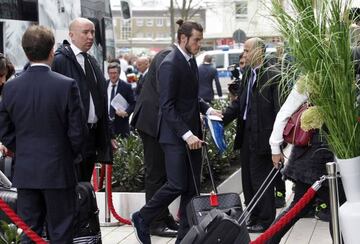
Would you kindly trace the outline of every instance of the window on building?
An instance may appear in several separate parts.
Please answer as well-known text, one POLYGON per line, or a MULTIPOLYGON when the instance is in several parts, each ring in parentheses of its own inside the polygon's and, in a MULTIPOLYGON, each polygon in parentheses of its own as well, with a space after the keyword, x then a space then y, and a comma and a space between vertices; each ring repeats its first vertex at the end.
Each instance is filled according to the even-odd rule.
POLYGON ((140 27, 144 25, 144 20, 142 19, 136 19, 136 24, 139 28, 140 27))
POLYGON ((153 36, 153 33, 152 32, 148 32, 147 34, 146 32, 146 38, 151 38, 152 40, 153 36))
POLYGON ((239 1, 235 3, 235 8, 236 18, 246 18, 248 14, 248 1, 239 1))
POLYGON ((151 27, 155 24, 154 23, 153 19, 147 19, 146 21, 146 25, 147 27, 151 27))
POLYGON ((161 27, 164 25, 164 19, 157 19, 156 22, 156 26, 161 27))
POLYGON ((121 40, 128 40, 132 37, 131 32, 131 21, 127 20, 124 20, 123 18, 121 25, 121 40))

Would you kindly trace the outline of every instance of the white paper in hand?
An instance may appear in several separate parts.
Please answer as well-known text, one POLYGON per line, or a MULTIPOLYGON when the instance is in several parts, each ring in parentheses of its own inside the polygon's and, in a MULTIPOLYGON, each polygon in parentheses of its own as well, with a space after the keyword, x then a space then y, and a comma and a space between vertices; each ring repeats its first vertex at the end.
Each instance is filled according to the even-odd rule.
POLYGON ((111 102, 111 106, 116 110, 121 110, 125 111, 128 107, 129 105, 125 98, 120 94, 118 93, 113 99, 111 102))

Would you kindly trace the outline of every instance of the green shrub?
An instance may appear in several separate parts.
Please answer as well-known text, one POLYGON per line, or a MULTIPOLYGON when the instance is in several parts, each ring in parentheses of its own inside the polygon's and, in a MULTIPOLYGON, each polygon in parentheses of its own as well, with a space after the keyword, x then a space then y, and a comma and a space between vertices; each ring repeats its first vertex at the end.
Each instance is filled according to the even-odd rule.
POLYGON ((132 133, 129 137, 125 138, 116 138, 119 145, 119 149, 114 153, 113 172, 113 178, 116 182, 116 187, 118 191, 142 191, 144 188, 144 176, 143 153, 143 146, 141 140, 138 135, 132 133))
POLYGON ((21 231, 17 227, 16 225, 12 224, 7 224, 5 221, 1 220, 0 231, 0 244, 16 244, 20 243, 20 239, 22 235, 21 231))

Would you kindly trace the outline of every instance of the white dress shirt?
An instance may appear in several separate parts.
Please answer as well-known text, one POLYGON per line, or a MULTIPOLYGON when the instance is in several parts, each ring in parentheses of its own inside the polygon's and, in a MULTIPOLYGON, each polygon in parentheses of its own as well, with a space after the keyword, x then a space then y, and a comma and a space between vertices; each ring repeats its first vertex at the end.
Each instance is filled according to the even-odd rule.
MULTIPOLYGON (((89 108, 88 123, 97 123, 98 119, 95 113, 95 107, 91 93, 89 90, 90 95, 89 108)), ((85 75, 85 68, 84 57, 81 53, 82 51, 73 44, 70 41, 70 46, 73 51, 78 62, 82 68, 85 75)), ((94 76, 96 79, 95 73, 94 76)))

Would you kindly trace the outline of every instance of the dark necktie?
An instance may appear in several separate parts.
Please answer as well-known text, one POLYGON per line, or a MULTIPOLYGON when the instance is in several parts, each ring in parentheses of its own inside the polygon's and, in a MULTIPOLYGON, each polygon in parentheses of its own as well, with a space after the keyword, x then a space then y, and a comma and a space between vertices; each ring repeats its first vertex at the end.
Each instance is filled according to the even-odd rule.
POLYGON ((91 94, 93 101, 95 109, 95 113, 99 120, 102 116, 104 111, 104 105, 99 87, 98 86, 97 81, 94 75, 94 72, 89 59, 87 53, 83 52, 81 52, 84 58, 85 75, 86 77, 87 84, 91 94))
POLYGON ((112 87, 110 99, 110 108, 109 115, 110 119, 114 119, 115 117, 115 110, 113 106, 111 106, 111 101, 114 99, 115 95, 115 89, 116 85, 114 84, 113 83, 112 87))
POLYGON ((191 69, 193 73, 193 75, 194 73, 197 78, 198 76, 198 70, 196 60, 194 58, 190 58, 189 61, 191 69))

